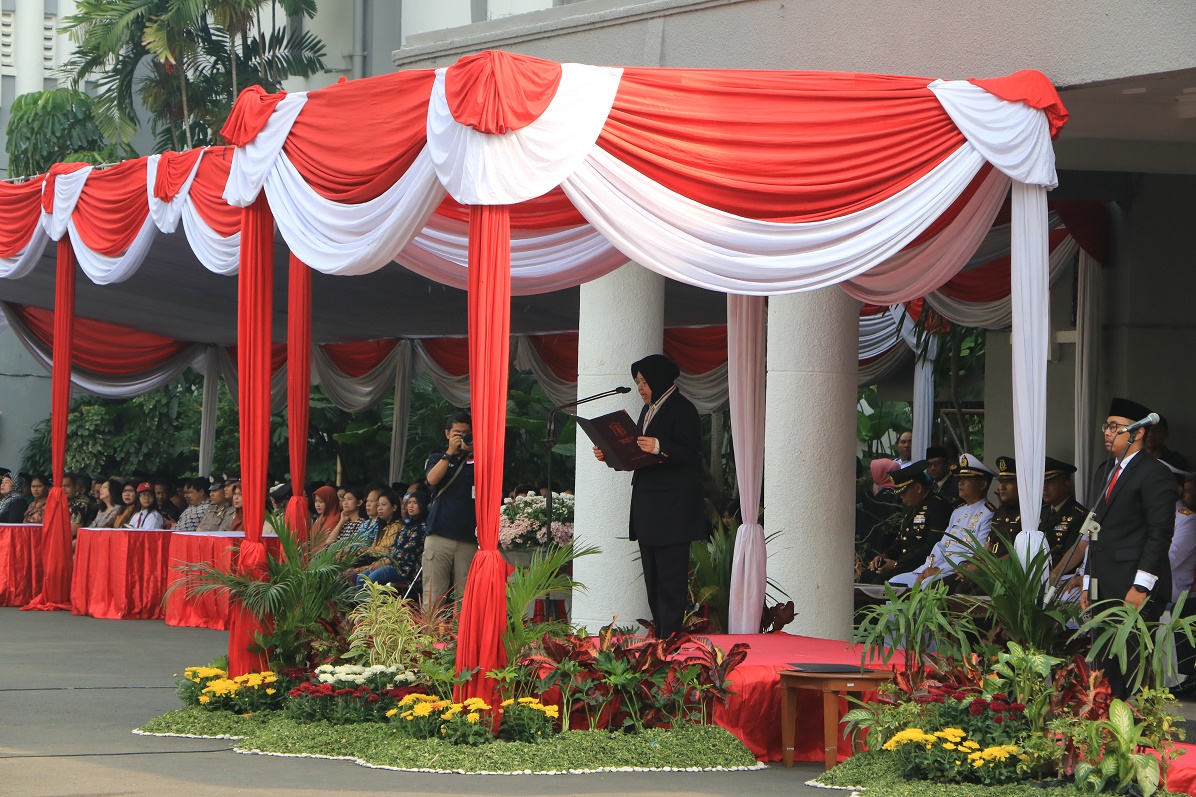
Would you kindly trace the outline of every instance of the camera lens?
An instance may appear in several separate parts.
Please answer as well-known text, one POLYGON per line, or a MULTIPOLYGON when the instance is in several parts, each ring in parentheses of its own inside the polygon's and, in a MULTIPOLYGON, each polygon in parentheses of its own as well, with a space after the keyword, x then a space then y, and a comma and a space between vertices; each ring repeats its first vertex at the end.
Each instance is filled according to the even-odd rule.
POLYGON ((466 432, 462 434, 462 442, 468 446, 472 446, 473 442, 473 436, 471 432, 466 432))

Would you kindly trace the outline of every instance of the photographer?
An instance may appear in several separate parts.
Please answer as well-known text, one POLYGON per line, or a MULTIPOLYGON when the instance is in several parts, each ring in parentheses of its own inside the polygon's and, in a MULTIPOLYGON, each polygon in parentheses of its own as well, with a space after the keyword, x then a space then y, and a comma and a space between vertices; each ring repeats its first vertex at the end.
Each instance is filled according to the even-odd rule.
POLYGON ((434 492, 426 526, 426 537, 422 559, 423 575, 423 606, 429 607, 446 596, 451 589, 457 588, 455 599, 459 598, 477 549, 473 449, 471 417, 468 413, 457 413, 446 418, 445 433, 447 441, 447 451, 431 453, 425 465, 426 480, 434 492))

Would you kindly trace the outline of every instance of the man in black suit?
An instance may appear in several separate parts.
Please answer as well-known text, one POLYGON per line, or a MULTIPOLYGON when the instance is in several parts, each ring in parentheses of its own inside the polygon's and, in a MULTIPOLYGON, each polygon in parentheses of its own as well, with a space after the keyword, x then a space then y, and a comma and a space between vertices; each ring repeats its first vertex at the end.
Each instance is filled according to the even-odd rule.
MULTIPOLYGON (((655 354, 633 363, 631 371, 644 404, 638 423, 640 433, 637 442, 641 450, 659 455, 660 462, 634 472, 628 537, 639 544, 646 589, 656 637, 663 639, 682 630, 688 595, 689 550, 691 542, 708 538, 710 531, 702 495, 701 427, 698 412, 692 403, 678 392, 674 383, 680 372, 678 366, 663 355, 655 354)), ((594 447, 595 457, 604 462, 601 450, 594 447)))
MULTIPOLYGON (((1086 611, 1093 596, 1089 594, 1090 580, 1096 580, 1096 599, 1120 600, 1140 611, 1147 620, 1156 620, 1171 597, 1169 550, 1174 531, 1175 495, 1174 479, 1166 466, 1143 452, 1144 435, 1125 431, 1133 422, 1150 414, 1144 405, 1122 398, 1113 398, 1103 431, 1106 450, 1122 459, 1108 462, 1101 469, 1097 484, 1109 484, 1096 499, 1095 521, 1101 526, 1096 538, 1090 541, 1081 605, 1086 611)), ((1115 659, 1101 662, 1116 697, 1128 697, 1126 674, 1121 671, 1115 659)))

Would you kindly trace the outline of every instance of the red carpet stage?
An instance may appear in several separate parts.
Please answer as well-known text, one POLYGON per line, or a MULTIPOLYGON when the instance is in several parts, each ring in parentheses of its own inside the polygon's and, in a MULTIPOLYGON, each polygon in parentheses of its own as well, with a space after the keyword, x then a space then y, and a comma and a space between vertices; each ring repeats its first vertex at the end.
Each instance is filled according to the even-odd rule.
MULTIPOLYGON (((844 642, 781 633, 750 635, 707 635, 713 643, 725 651, 739 641, 750 645, 749 657, 731 675, 733 693, 728 706, 716 708, 715 721, 739 738, 761 762, 782 760, 780 681, 778 673, 796 663, 860 664, 861 648, 844 642)), ((823 734, 821 693, 801 689, 798 694, 794 761, 823 761, 823 734)), ((843 760, 850 752, 850 745, 841 739, 839 759, 843 760)), ((840 699, 841 714, 848 710, 847 700, 840 699)))

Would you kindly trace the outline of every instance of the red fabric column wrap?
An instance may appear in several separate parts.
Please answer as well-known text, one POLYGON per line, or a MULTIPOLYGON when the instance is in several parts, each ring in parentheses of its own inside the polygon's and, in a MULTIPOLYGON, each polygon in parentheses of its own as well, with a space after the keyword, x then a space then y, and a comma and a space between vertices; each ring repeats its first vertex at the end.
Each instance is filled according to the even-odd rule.
POLYGON ((51 422, 52 487, 48 494, 43 524, 43 577, 40 590, 24 610, 71 610, 72 547, 72 533, 70 512, 62 485, 65 473, 67 429, 71 388, 71 371, 74 318, 76 258, 68 236, 58 241, 53 346, 51 422))
MULTIPOLYGON (((240 416, 240 445, 245 537, 240 549, 238 571, 259 578, 266 571, 267 555, 262 539, 270 432, 270 397, 273 291, 273 216, 264 193, 242 212, 241 256, 238 278, 238 353, 240 416)), ((266 651, 252 652, 256 645, 254 638, 261 628, 256 618, 237 605, 230 605, 229 632, 229 675, 236 676, 266 667, 266 651)))
POLYGON ((456 688, 457 698, 478 697, 492 703, 495 683, 484 674, 507 664, 502 639, 506 626, 506 580, 510 571, 498 550, 499 511, 501 507, 510 342, 510 215, 507 206, 474 206, 470 208, 468 263, 468 321, 473 431, 475 450, 475 489, 479 548, 466 582, 458 635, 457 672, 480 668, 470 681, 456 688))
POLYGON ((311 270, 292 254, 289 261, 288 328, 288 432, 292 489, 292 496, 286 508, 286 521, 292 533, 301 541, 307 541, 309 534, 310 518, 304 490, 305 481, 310 401, 310 383, 312 332, 311 311, 311 270))

